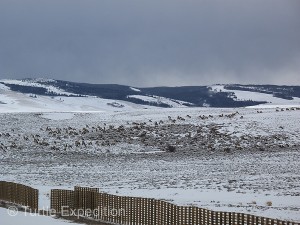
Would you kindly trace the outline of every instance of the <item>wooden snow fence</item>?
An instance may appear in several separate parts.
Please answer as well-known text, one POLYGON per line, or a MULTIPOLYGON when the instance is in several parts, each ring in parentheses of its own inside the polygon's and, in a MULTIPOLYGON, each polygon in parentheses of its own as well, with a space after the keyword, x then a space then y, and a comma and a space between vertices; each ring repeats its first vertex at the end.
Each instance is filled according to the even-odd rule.
POLYGON ((38 190, 25 185, 11 182, 1 181, 0 182, 0 200, 2 200, 20 205, 28 207, 33 210, 38 210, 38 190))
POLYGON ((300 225, 300 223, 279 220, 246 214, 242 213, 214 211, 193 206, 178 206, 174 204, 159 200, 147 198, 120 196, 113 195, 99 192, 98 188, 89 188, 75 187, 75 190, 67 190, 55 189, 51 191, 51 208, 56 210, 57 213, 68 210, 80 213, 81 216, 92 217, 101 221, 110 222, 114 224, 131 225, 300 225))

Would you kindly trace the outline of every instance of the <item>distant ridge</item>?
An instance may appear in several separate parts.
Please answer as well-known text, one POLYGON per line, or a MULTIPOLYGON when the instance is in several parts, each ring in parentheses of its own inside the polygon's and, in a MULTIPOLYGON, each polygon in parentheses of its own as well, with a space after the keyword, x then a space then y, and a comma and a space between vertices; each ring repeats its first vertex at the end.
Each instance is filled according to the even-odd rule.
MULTIPOLYGON (((97 84, 79 83, 67 81, 41 78, 28 79, 4 79, 0 80, 0 88, 25 94, 37 95, 55 97, 53 96, 76 97, 96 97, 104 99, 117 100, 148 106, 169 107, 240 107, 253 106, 261 104, 300 104, 300 86, 270 85, 250 85, 230 84, 222 85, 200 86, 164 87, 141 88, 123 85, 111 84, 97 84)), ((0 102, 5 103, 5 101, 0 98, 0 102)))

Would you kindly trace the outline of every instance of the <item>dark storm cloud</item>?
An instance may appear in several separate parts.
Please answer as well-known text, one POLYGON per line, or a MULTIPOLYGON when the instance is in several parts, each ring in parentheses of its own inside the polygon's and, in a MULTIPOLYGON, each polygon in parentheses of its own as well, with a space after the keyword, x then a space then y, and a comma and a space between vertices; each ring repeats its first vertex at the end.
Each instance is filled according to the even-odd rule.
POLYGON ((105 0, 0 0, 0 78, 45 77, 85 82, 104 83, 118 83, 139 86, 168 85, 196 85, 216 83, 269 83, 300 84, 300 3, 296 0, 250 0, 244 1, 236 0, 218 1, 206 0, 105 0))

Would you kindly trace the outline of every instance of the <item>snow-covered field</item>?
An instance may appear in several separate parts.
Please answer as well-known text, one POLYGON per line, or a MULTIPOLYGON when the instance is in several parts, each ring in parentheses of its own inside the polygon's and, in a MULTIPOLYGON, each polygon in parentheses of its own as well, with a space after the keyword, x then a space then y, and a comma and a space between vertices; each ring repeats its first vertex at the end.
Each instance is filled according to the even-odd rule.
POLYGON ((141 196, 157 198, 183 205, 195 205, 206 208, 223 211, 236 211, 276 218, 300 221, 300 151, 300 108, 279 109, 271 108, 263 109, 259 108, 233 109, 191 108, 160 109, 156 108, 137 108, 108 110, 109 108, 106 104, 101 112, 77 112, 65 110, 52 112, 46 111, 20 113, 0 113, 0 180, 12 181, 26 184, 40 189, 40 207, 49 206, 49 190, 55 187, 71 189, 76 185, 99 187, 102 191, 119 195, 141 196), (176 152, 168 152, 168 145, 176 146, 176 152))

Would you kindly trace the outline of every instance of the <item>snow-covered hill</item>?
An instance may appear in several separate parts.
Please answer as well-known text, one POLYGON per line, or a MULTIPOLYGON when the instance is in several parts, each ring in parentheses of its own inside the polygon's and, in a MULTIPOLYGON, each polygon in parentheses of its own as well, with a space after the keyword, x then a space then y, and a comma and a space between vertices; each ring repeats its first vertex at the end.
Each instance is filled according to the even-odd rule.
POLYGON ((245 101, 249 100, 256 101, 264 101, 267 103, 260 104, 257 106, 250 106, 253 107, 271 108, 276 107, 290 107, 299 106, 300 104, 300 98, 298 97, 293 97, 293 99, 285 99, 273 96, 273 94, 263 93, 254 91, 247 90, 249 91, 241 90, 229 90, 224 88, 224 85, 212 85, 211 87, 213 91, 218 92, 229 92, 227 93, 233 92, 232 98, 235 100, 245 101))
POLYGON ((57 81, 50 79, 43 79, 39 78, 41 79, 30 79, 18 80, 6 79, 0 80, 0 82, 3 82, 4 84, 11 85, 15 85, 27 87, 31 87, 42 88, 46 89, 46 94, 64 95, 69 96, 78 96, 78 95, 73 93, 67 92, 48 83, 53 83, 57 82, 57 81))
POLYGON ((24 79, 20 80, 4 79, 0 80, 0 112, 35 112, 66 111, 122 111, 155 107, 179 108, 184 107, 221 107, 225 108, 240 107, 289 107, 300 106, 300 87, 296 86, 272 86, 268 85, 262 86, 224 85, 181 87, 138 88, 129 86, 119 85, 93 84, 86 84, 39 78, 41 79, 24 79))
POLYGON ((144 106, 128 102, 117 100, 118 101, 107 99, 105 99, 93 96, 75 96, 75 94, 66 92, 49 85, 41 85, 37 83, 31 82, 19 82, 15 80, 10 80, 9 83, 12 84, 17 84, 27 86, 40 87, 44 87, 56 93, 58 96, 53 96, 39 95, 32 93, 23 93, 10 90, 10 88, 5 85, 0 83, 0 112, 74 112, 79 111, 83 112, 94 111, 113 111, 142 109, 144 106), (67 94, 69 96, 64 96, 67 94))

